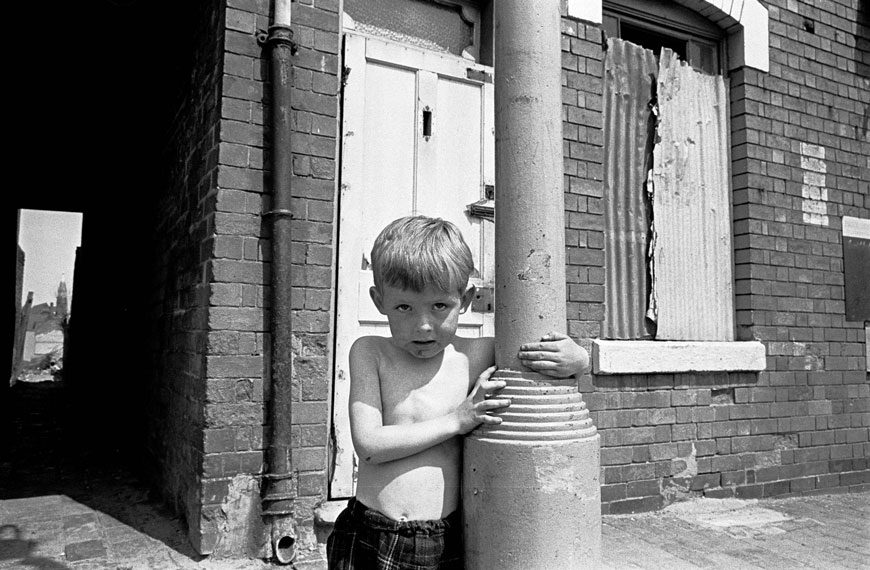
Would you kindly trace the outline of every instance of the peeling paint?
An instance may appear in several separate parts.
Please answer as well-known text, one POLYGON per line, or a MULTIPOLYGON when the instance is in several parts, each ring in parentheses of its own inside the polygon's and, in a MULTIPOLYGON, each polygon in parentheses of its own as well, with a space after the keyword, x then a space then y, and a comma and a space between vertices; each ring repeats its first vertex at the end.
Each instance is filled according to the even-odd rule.
POLYGON ((216 558, 236 558, 240 556, 256 557, 261 555, 267 543, 265 528, 262 521, 259 483, 255 477, 245 474, 235 475, 230 482, 228 492, 217 513, 214 522, 217 532, 217 538, 212 556, 216 558))
POLYGON ((545 464, 535 465, 535 480, 539 485, 541 492, 547 494, 554 494, 568 492, 572 492, 576 486, 576 473, 573 465, 567 462, 564 464, 545 464))
POLYGON ((698 468, 695 445, 692 441, 692 448, 690 453, 688 456, 681 458, 676 458, 671 461, 681 461, 685 463, 685 467, 681 472, 674 475, 675 478, 690 478, 698 475, 698 468))
POLYGON ((772 451, 757 453, 755 456, 755 468, 760 469, 774 467, 782 465, 781 449, 772 451))
POLYGON ((549 281, 550 275, 551 257, 549 253, 543 251, 531 250, 527 257, 527 263, 525 268, 522 272, 518 273, 517 278, 524 281, 549 281))
MULTIPOLYGON (((329 454, 329 475, 332 492, 335 496, 344 497, 352 495, 357 478, 358 466, 358 459, 352 447, 349 435, 350 431, 347 414, 338 414, 333 409, 333 420, 329 433, 330 437, 329 454)), ((350 382, 346 369, 338 368, 335 381, 337 387, 346 385, 350 382)))
POLYGON ((533 96, 527 95, 521 95, 513 98, 511 102, 520 103, 532 104, 538 102, 539 98, 533 96))
POLYGON ((824 369, 824 358, 816 355, 805 355, 804 358, 804 362, 803 369, 807 371, 816 371, 824 369))
MULTIPOLYGON (((650 217, 649 236, 649 245, 647 253, 649 268, 650 287, 649 291, 648 306, 646 314, 646 318, 655 323, 658 321, 658 298, 657 293, 658 289, 656 275, 656 257, 654 253, 657 247, 658 233, 654 218, 651 213, 650 217)), ((647 192, 649 199, 649 203, 654 203, 654 197, 655 187, 651 169, 648 174, 647 185, 647 192)))
POLYGON ((671 478, 673 479, 661 480, 661 489, 660 493, 666 505, 678 502, 686 501, 701 496, 701 491, 691 491, 691 478, 685 478, 679 479, 677 478, 671 478))

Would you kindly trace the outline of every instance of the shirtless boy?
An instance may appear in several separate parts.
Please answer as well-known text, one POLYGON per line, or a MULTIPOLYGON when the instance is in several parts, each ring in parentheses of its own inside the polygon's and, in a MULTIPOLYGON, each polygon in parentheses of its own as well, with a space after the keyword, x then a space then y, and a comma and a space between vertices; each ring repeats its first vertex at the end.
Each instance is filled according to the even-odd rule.
MULTIPOLYGON (((463 569, 462 527, 459 513, 462 436, 481 424, 500 424, 502 419, 489 413, 507 407, 510 400, 492 397, 506 383, 490 380, 494 367, 494 339, 456 337, 459 316, 468 309, 476 289, 467 282, 473 268, 472 255, 456 226, 443 220, 420 216, 398 219, 387 226, 376 240, 371 255, 375 284, 369 292, 378 310, 388 318, 391 338, 363 336, 350 348, 350 417, 352 440, 360 460, 356 496, 339 516, 327 544, 330 570, 395 570, 401 568, 463 569)), ((523 345, 518 356, 528 368, 556 377, 566 377, 583 370, 589 362, 585 351, 564 335, 551 333, 539 342, 523 345)))

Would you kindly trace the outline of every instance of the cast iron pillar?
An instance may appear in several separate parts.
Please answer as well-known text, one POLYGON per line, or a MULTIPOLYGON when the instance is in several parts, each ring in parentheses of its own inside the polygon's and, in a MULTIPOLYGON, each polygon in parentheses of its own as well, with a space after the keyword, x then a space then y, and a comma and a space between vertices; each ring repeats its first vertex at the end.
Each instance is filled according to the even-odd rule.
POLYGON ((511 398, 511 406, 500 414, 503 424, 478 428, 464 440, 463 501, 467 570, 535 570, 594 568, 600 563, 600 538, 599 437, 573 378, 558 380, 526 370, 516 357, 521 344, 539 339, 549 331, 566 332, 566 307, 561 90, 561 29, 560 0, 500 0, 495 3, 495 48, 496 270, 495 317, 497 378, 508 383, 498 396, 511 398))

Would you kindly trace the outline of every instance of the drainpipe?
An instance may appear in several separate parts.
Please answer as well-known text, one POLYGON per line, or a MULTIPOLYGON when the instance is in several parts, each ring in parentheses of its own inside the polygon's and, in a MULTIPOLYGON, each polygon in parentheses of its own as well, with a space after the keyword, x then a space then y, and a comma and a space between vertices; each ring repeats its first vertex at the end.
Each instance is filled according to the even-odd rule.
POLYGON ((270 532, 273 556, 279 563, 288 564, 295 558, 297 533, 294 515, 294 500, 296 496, 296 482, 292 466, 291 421, 292 328, 291 313, 291 98, 292 79, 291 55, 295 49, 291 27, 291 0, 275 0, 273 25, 269 28, 266 40, 271 56, 272 106, 272 209, 266 214, 271 226, 271 305, 270 309, 271 355, 271 395, 268 408, 270 432, 266 457, 267 469, 264 478, 264 493, 262 499, 262 512, 270 532))

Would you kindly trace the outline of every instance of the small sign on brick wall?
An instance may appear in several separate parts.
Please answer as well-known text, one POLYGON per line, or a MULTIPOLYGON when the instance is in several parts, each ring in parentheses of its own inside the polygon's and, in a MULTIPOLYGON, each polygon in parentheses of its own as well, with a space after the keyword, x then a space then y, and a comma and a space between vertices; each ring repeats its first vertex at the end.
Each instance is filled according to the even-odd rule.
POLYGON ((866 219, 843 216, 844 279, 845 283, 845 309, 847 321, 870 321, 870 219, 866 219))

